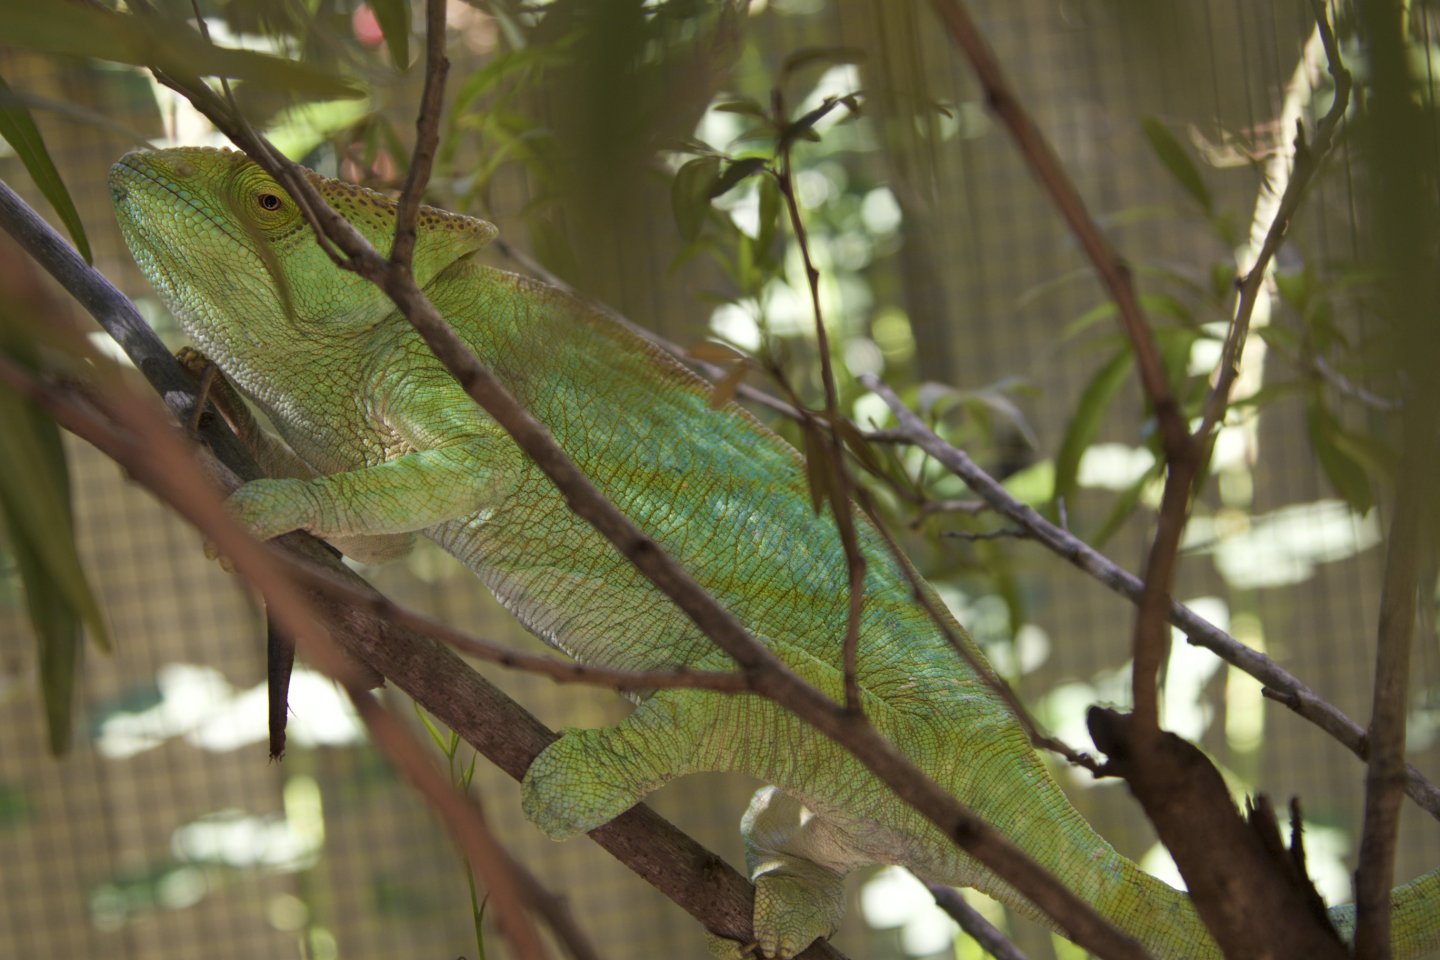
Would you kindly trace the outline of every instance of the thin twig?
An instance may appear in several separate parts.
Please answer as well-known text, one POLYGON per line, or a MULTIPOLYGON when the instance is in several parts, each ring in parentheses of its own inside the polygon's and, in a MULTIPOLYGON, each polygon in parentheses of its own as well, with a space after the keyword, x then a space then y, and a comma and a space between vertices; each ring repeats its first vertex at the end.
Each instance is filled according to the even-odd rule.
POLYGON ((966 902, 961 894, 953 888, 937 884, 926 884, 938 907, 943 910, 974 940, 987 952, 999 960, 1027 960, 1026 956, 1009 938, 966 902))
POLYGON ((1122 325, 1135 351, 1137 365, 1146 394, 1153 403, 1167 455, 1182 460, 1189 446, 1188 434, 1151 332, 1135 292, 1132 275, 1088 211, 1086 205, 1050 145, 1018 99, 1004 71, 960 0, 932 0, 933 5, 957 46, 963 51, 984 91, 987 105, 1009 129, 1024 160, 1051 198, 1072 231, 1116 305, 1122 325))
POLYGON ((1052 198, 1109 293, 1134 352, 1142 386, 1155 411, 1165 457, 1170 468, 1155 536, 1147 560, 1144 590, 1135 619, 1132 679, 1134 711, 1140 722, 1130 729, 1146 738, 1158 729, 1158 675, 1166 647, 1165 608, 1189 501, 1190 478, 1195 474, 1197 455, 1163 365, 1153 335, 1137 297, 1130 272, 1090 214, 1052 148, 1016 96, 1002 68, 960 0, 932 0, 956 45, 965 53, 986 95, 988 105, 1009 129, 1026 163, 1052 198))
POLYGON ((940 537, 948 539, 956 539, 974 542, 1008 539, 1028 539, 1031 533, 1023 528, 1015 527, 980 532, 958 531, 942 531, 940 537))
POLYGON ((272 145, 237 121, 202 84, 166 79, 283 186, 306 214, 307 222, 323 231, 346 258, 341 266, 380 285, 459 384, 550 479, 575 514, 590 524, 704 633, 751 674, 757 692, 776 702, 846 749, 903 800, 925 816, 948 837, 1024 895, 1078 943, 1108 958, 1140 958, 1141 949, 1008 839, 939 786, 859 716, 838 707, 821 692, 807 684, 754 638, 683 569, 597 490, 549 434, 478 360, 424 295, 408 271, 395 271, 349 223, 325 203, 305 170, 279 154, 272 145))
MULTIPOLYGON (((779 170, 774 175, 784 201, 805 272, 815 326, 817 349, 825 398, 825 425, 821 432, 829 444, 829 456, 823 456, 819 445, 806 451, 808 457, 822 456, 820 468, 831 477, 834 495, 831 502, 833 516, 846 561, 848 599, 846 631, 841 645, 846 709, 858 712, 863 708, 857 675, 860 628, 863 609, 866 561, 860 550, 854 522, 851 498, 853 485, 845 463, 845 447, 837 426, 840 421, 838 394, 819 289, 820 273, 814 263, 795 188, 791 149, 794 139, 787 139, 781 145, 779 170)), ((777 87, 772 93, 776 129, 785 130, 786 118, 781 90, 777 87)), ((808 432, 816 426, 807 414, 804 422, 808 432)))
POLYGON ((1238 284, 1235 311, 1224 343, 1215 381, 1206 399, 1202 421, 1195 434, 1198 442, 1208 446, 1213 443, 1212 433, 1224 417, 1232 387, 1238 374, 1253 314, 1275 255, 1284 241, 1293 218, 1303 199, 1314 176, 1333 147, 1335 133, 1348 108, 1352 80, 1340 57, 1339 49, 1324 8, 1323 0, 1310 0, 1334 85, 1334 98, 1328 113, 1317 122, 1311 141, 1306 144, 1303 126, 1297 122, 1292 169, 1253 264, 1238 284))
MULTIPOLYGON (((949 513, 960 513, 975 516, 993 508, 986 501, 977 499, 958 500, 926 501, 920 505, 920 512, 922 516, 949 513)), ((908 437, 904 437, 903 442, 908 443, 912 442, 908 437)))
MULTIPOLYGON (((1006 489, 965 454, 939 437, 885 385, 873 375, 861 375, 860 382, 883 398, 910 440, 960 479, 999 513, 1031 533, 1032 539, 1123 597, 1136 602, 1143 590, 1141 580, 1066 530, 1054 525, 1032 508, 1013 498, 1006 489)), ((1179 628, 1192 644, 1209 649, 1226 662, 1262 682, 1264 693, 1322 729, 1362 760, 1369 756, 1365 729, 1263 653, 1255 651, 1183 605, 1172 601, 1168 615, 1170 623, 1179 628)), ((1433 817, 1440 821, 1440 790, 1411 765, 1406 764, 1406 793, 1433 817)))
POLYGON ((738 672, 698 670, 684 668, 634 671, 583 663, 525 651, 474 636, 397 603, 383 595, 369 593, 299 560, 283 556, 279 561, 296 580, 339 601, 367 610, 377 617, 437 640, 466 655, 512 669, 546 677, 558 683, 575 683, 629 692, 682 688, 734 693, 751 691, 752 686, 746 675, 738 672))
POLYGON ((858 486, 855 492, 858 503, 886 544, 896 564, 910 585, 912 596, 942 633, 949 644, 973 672, 1005 703, 1033 746, 1056 753, 1073 765, 1083 767, 1100 776, 1100 764, 1092 757, 1071 747, 1060 739, 1044 732, 1007 682, 980 656, 971 639, 964 637, 951 617, 902 551, 898 542, 884 524, 868 491, 858 486))
MULTIPOLYGON (((968 809, 927 776, 859 716, 841 708, 805 682, 761 644, 654 541, 609 502, 567 456, 547 430, 522 407, 496 377, 480 363, 416 285, 408 271, 396 272, 344 219, 330 209, 300 168, 269 150, 246 151, 289 190, 300 190, 335 244, 350 258, 347 267, 382 287, 465 391, 496 421, 557 488, 573 512, 591 525, 698 627, 750 674, 756 691, 789 710, 843 747, 899 796, 1058 923, 1079 944, 1107 957, 1141 957, 1140 948, 988 823, 968 809)), ((197 96, 195 105, 229 135, 254 148, 246 132, 221 109, 213 115, 214 99, 197 96)))
POLYGON ((419 110, 416 122, 417 135, 414 149, 397 205, 394 243, 390 255, 391 262, 406 269, 410 268, 416 237, 416 220, 424 190, 429 180, 438 145, 445 84, 449 63, 446 53, 446 0, 426 0, 426 69, 419 110))

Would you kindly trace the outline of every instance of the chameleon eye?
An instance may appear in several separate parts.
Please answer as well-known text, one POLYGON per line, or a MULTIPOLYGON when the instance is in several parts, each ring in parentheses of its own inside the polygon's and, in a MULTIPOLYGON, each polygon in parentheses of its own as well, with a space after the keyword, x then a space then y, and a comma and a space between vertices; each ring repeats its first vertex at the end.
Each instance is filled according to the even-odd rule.
POLYGON ((272 212, 277 211, 283 206, 283 202, 278 195, 271 193, 263 193, 258 195, 257 202, 262 209, 272 212))

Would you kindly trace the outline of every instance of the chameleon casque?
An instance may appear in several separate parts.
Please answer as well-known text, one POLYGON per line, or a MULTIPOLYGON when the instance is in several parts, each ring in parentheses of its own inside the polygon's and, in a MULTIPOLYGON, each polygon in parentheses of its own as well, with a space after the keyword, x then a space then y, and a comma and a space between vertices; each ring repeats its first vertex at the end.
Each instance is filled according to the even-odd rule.
MULTIPOLYGON (((332 265, 286 191, 245 156, 225 150, 186 148, 126 155, 112 168, 109 183, 117 215, 135 259, 193 340, 276 425, 289 449, 268 457, 279 477, 246 483, 230 500, 235 512, 263 539, 302 528, 362 558, 394 555, 421 532, 467 565, 530 630, 578 660, 628 669, 728 668, 730 659, 566 505, 545 477, 463 391, 379 288, 332 265)), ((590 479, 799 675, 831 695, 842 696, 841 647, 847 624, 846 562, 833 521, 814 512, 798 453, 738 406, 709 407, 710 386, 661 351, 555 288, 473 262, 496 228, 480 220, 423 207, 413 267, 417 282, 479 358, 549 430, 590 479)), ((1038 912, 896 797, 843 750, 777 705, 756 696, 671 688, 652 693, 614 728, 569 731, 535 761, 522 783, 525 813, 554 839, 574 836, 605 823, 672 778, 694 771, 741 770, 765 781, 742 821, 750 873, 756 885, 755 932, 763 955, 788 957, 833 931, 842 910, 844 874, 866 864, 901 864, 930 882, 973 886, 1034 917, 1038 912)), ((1161 959, 1219 956, 1187 897, 1120 857, 1072 808, 1002 700, 970 669, 911 595, 910 584, 874 529, 857 516, 862 551, 868 561, 858 659, 865 714, 910 759, 1161 959)), ((1393 941, 1397 958, 1440 945, 1439 872, 1395 890, 1393 941)), ((393 238, 395 203, 376 192, 311 174, 322 195, 383 253, 393 238)), ((1353 917, 1341 906, 1331 913, 1343 930, 1353 917)))

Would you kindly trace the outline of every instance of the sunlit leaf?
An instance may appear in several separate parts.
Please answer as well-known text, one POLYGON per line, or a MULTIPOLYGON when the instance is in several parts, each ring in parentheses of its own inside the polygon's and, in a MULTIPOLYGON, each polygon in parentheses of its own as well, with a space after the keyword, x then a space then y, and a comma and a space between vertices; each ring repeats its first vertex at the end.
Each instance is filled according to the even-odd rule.
POLYGON ((418 701, 411 701, 415 713, 423 725, 438 749, 443 753, 447 752, 446 738, 418 701))
POLYGON ((1096 372, 1082 394, 1069 424, 1059 452, 1056 458, 1053 499, 1069 498, 1074 493, 1080 460, 1085 451, 1094 443, 1106 413, 1126 381, 1133 365, 1133 354, 1127 348, 1115 355, 1096 372))
POLYGON ((1143 131, 1156 155, 1178 183, 1201 207, 1208 215, 1212 212, 1212 199, 1203 177, 1188 152, 1165 125, 1153 117, 1146 117, 1142 122, 1143 131))
POLYGON ((714 156, 704 156, 687 161, 677 172, 671 186, 672 209, 679 232, 684 240, 692 243, 699 235, 705 218, 710 208, 711 191, 720 173, 721 159, 714 156))
POLYGON ((409 0, 368 0, 385 39, 392 61, 397 69, 405 70, 410 63, 409 45, 411 26, 411 13, 409 0))
POLYGON ((117 13, 98 5, 79 3, 0 3, 0 35, 7 45, 46 53, 85 57, 156 68, 178 77, 217 76, 250 82, 259 87, 301 95, 331 98, 363 95, 363 91, 355 83, 335 76, 332 71, 253 51, 215 46, 187 25, 155 16, 140 16, 117 13))
POLYGON ((686 348, 686 355, 693 359, 704 362, 718 364, 727 364, 739 362, 746 360, 745 355, 731 347, 714 341, 701 341, 686 348))
POLYGON ((11 94, 11 88, 0 76, 0 136, 11 146, 40 190, 59 216, 76 245, 78 251, 89 264, 93 262, 91 252, 81 219, 66 188, 53 163, 31 114, 11 94))
POLYGON ((781 66, 780 75, 783 80, 803 68, 814 65, 826 67, 845 64, 858 64, 865 61, 865 51, 855 47, 826 46, 805 48, 798 50, 786 57, 781 66))
POLYGON ((1099 550, 1118 531, 1136 510, 1146 486, 1158 478, 1163 471, 1163 461, 1159 461, 1119 494, 1108 513, 1097 529, 1085 537, 1086 543, 1099 550))
POLYGON ((719 177, 715 179, 710 188, 709 195, 712 199, 722 195, 737 185, 743 180, 762 171, 766 165, 766 158, 756 157, 747 157, 734 161, 727 165, 719 177))
POLYGON ((751 117, 761 120, 767 119, 767 115, 761 105, 755 101, 747 99, 742 99, 722 102, 715 105, 711 108, 718 112, 732 113, 751 117))
POLYGON ((1358 512, 1366 512, 1374 503, 1372 484, 1364 467, 1338 440, 1344 432, 1332 413, 1318 401, 1312 401, 1307 407, 1307 430, 1312 448, 1326 478, 1339 496, 1358 512))

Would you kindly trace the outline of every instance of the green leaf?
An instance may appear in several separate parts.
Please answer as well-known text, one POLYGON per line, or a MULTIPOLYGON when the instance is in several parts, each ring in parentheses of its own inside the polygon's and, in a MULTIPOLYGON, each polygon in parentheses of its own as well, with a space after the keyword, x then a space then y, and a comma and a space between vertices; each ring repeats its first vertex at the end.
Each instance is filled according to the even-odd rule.
POLYGON ((1341 438, 1346 434, 1332 413, 1320 401, 1312 400, 1307 409, 1307 429, 1313 450, 1327 479, 1338 495, 1354 509, 1363 513, 1374 504, 1373 492, 1369 477, 1362 463, 1349 453, 1341 438))
POLYGON ((9 388, 0 387, 0 462, 0 508, 26 592, 27 607, 36 639, 51 751, 58 755, 68 748, 71 730, 71 707, 82 637, 81 626, 88 626, 97 645, 110 649, 104 622, 87 581, 76 550, 69 496, 69 479, 58 429, 50 419, 9 388))
POLYGON ((1157 460, 1155 465, 1127 488, 1120 492, 1109 512, 1096 531, 1085 538, 1092 547, 1099 549, 1117 532, 1134 512, 1147 485, 1159 477, 1163 470, 1163 462, 1157 460))
POLYGON ((1176 181, 1200 206, 1208 215, 1213 212, 1212 199, 1203 177, 1187 151, 1164 124, 1154 117, 1146 117, 1142 122, 1142 129, 1156 155, 1169 171, 1176 181))
POLYGON ((412 701, 412 707, 438 749, 444 754, 448 755, 446 738, 440 731, 437 726, 422 707, 418 701, 412 701))
POLYGON ((780 76, 782 80, 801 69, 811 65, 819 65, 826 67, 842 64, 860 64, 866 59, 865 51, 857 47, 824 46, 818 47, 802 48, 787 56, 781 65, 780 76))
POLYGON ((779 187, 775 179, 769 176, 760 178, 757 182, 759 212, 756 245, 757 255, 769 262, 779 228, 782 208, 779 187))
POLYGON ((392 60, 397 69, 404 70, 410 65, 409 46, 411 26, 411 13, 409 0, 368 0, 370 6, 385 38, 386 44, 392 60))
POLYGON ((672 211, 680 234, 687 243, 697 239, 710 208, 711 191, 720 173, 721 159, 712 155, 689 160, 677 171, 671 186, 672 211))
POLYGON ((187 25, 158 17, 120 14, 97 5, 78 3, 0 3, 0 35, 7 45, 45 53, 93 58, 159 69, 178 78, 220 76, 295 95, 333 98, 361 96, 365 92, 353 82, 336 76, 331 71, 267 54, 213 45, 187 25))
POLYGON ((1227 260, 1221 260, 1213 263, 1210 269, 1210 294, 1215 302, 1222 305, 1226 304, 1237 291, 1237 286, 1240 280, 1235 262, 1227 260))
POLYGON ((1133 355, 1128 348, 1116 354, 1096 372, 1082 394, 1056 458, 1053 499, 1068 498, 1074 493, 1079 464, 1084 453, 1094 442, 1106 412, 1128 378, 1133 362, 1133 355))
POLYGON ((730 162, 725 168, 722 174, 713 181, 709 189, 708 198, 712 199, 721 196, 737 185, 743 180, 764 170, 766 165, 766 159, 761 157, 747 157, 730 162))
POLYGON ((32 116, 11 94, 11 88, 0 76, 0 135, 13 149, 42 193, 61 219, 85 262, 94 263, 82 222, 70 196, 54 165, 32 116))
POLYGON ((776 150, 777 155, 784 153, 796 139, 803 139, 816 142, 821 138, 812 128, 824 117, 838 107, 847 104, 848 100, 834 97, 825 99, 820 105, 787 124, 780 130, 776 150))
POLYGON ((734 113, 764 121, 769 119, 764 110, 758 102, 748 99, 737 99, 716 104, 711 108, 718 112, 734 113))
MULTIPOLYGON (((1193 314, 1180 300, 1168 294, 1160 293, 1143 293, 1138 296, 1138 301, 1144 312, 1150 316, 1167 316, 1185 325, 1193 324, 1193 314)), ((1067 339, 1080 333, 1099 322, 1112 318, 1118 314, 1114 301, 1107 299, 1089 310, 1065 326, 1061 333, 1061 339, 1067 339)))
POLYGON ((814 512, 819 516, 825 503, 836 503, 837 493, 831 451, 826 433, 817 421, 807 418, 801 424, 804 441, 804 455, 808 487, 814 512))

